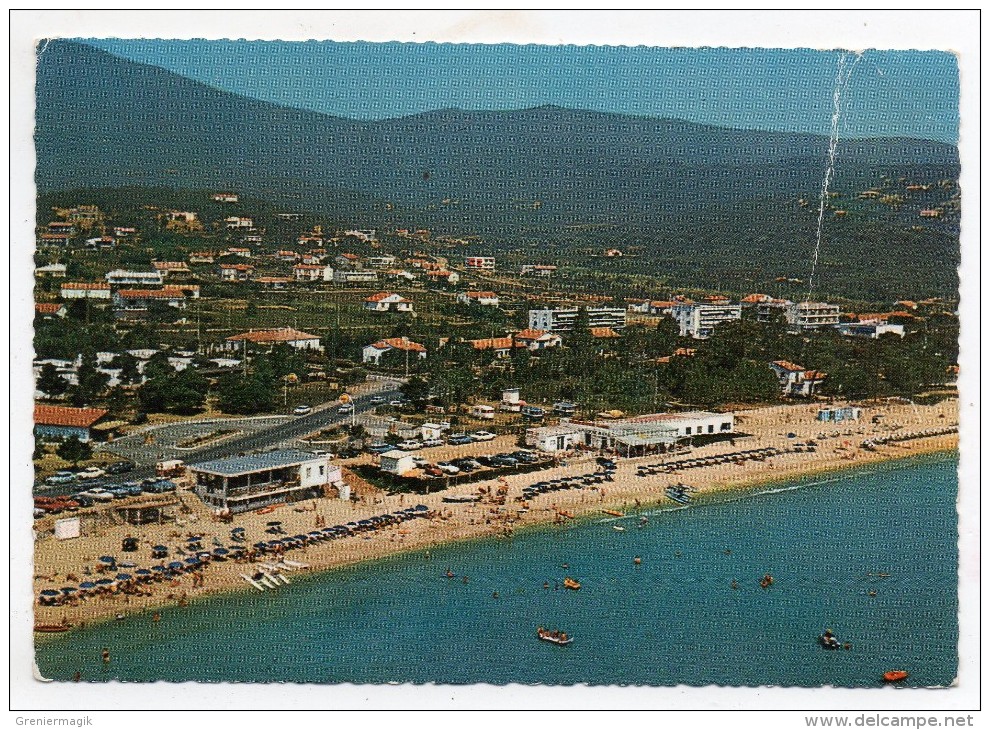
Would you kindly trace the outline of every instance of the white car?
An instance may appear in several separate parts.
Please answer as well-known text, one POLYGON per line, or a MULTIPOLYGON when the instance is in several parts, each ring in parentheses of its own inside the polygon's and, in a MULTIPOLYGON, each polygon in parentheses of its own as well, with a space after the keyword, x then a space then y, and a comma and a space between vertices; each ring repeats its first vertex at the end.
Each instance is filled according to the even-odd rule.
POLYGON ((373 396, 370 400, 372 403, 379 404, 387 402, 385 396, 377 395, 378 396, 373 396))
POLYGON ((493 440, 497 436, 494 433, 482 430, 470 434, 471 438, 475 441, 483 442, 484 441, 489 441, 493 440))
POLYGON ((103 502, 108 502, 113 501, 114 495, 106 489, 101 487, 95 487, 80 493, 84 496, 87 496, 96 501, 103 502))
POLYGON ((83 479, 96 479, 105 476, 106 472, 104 470, 94 466, 90 466, 78 473, 78 478, 83 479))
POLYGON ((348 414, 354 412, 354 406, 349 403, 343 403, 338 408, 338 413, 343 414, 348 414))
POLYGON ((436 466, 442 471, 447 474, 451 475, 455 475, 460 473, 461 471, 458 467, 448 462, 439 462, 436 466))
POLYGON ((293 411, 293 415, 306 415, 312 413, 312 407, 308 405, 303 404, 295 407, 293 411))
POLYGON ((428 439, 423 442, 422 447, 437 447, 442 446, 446 443, 441 439, 428 439))
POLYGON ((408 440, 400 443, 398 446, 399 449, 407 451, 412 451, 420 449, 422 446, 422 442, 415 440, 408 440))

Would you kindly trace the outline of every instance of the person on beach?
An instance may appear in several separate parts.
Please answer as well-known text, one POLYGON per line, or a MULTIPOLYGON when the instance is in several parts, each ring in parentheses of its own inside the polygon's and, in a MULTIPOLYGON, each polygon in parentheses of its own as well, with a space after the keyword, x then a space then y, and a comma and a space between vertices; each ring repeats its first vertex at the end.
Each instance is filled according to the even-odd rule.
POLYGON ((110 663, 110 653, 108 648, 104 647, 101 652, 102 661, 106 664, 110 663))

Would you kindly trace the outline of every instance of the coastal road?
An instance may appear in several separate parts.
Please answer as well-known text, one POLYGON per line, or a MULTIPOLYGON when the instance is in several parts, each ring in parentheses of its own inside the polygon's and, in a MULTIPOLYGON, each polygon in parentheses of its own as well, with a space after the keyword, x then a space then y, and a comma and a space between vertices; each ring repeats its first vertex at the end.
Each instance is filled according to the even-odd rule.
MULTIPOLYGON (((372 425, 371 412, 379 403, 372 402, 372 398, 383 397, 388 400, 399 397, 398 380, 380 380, 369 382, 356 393, 352 393, 353 414, 340 414, 336 401, 323 404, 307 416, 279 416, 268 418, 219 420, 170 425, 154 429, 155 443, 144 445, 144 433, 136 434, 118 440, 103 449, 135 461, 138 467, 124 474, 107 476, 98 480, 103 485, 114 485, 155 476, 155 462, 165 459, 180 459, 188 463, 199 463, 232 455, 293 445, 296 440, 310 433, 335 425, 358 423, 372 425), (176 447, 176 442, 193 436, 207 434, 220 428, 233 428, 245 433, 214 444, 192 449, 176 447)), ((87 487, 77 483, 54 487, 35 485, 35 493, 51 495, 73 494, 87 487)))

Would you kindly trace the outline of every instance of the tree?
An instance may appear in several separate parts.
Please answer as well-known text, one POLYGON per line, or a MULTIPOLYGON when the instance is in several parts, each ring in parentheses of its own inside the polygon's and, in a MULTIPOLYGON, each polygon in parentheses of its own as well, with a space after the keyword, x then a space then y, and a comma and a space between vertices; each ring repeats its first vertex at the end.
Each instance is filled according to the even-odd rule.
POLYGON ((270 384, 254 375, 246 377, 238 375, 228 375, 220 380, 217 390, 217 402, 220 409, 227 413, 244 414, 248 415, 272 410, 275 404, 275 393, 270 384))
POLYGON ((248 300, 245 311, 245 316, 249 318, 255 318, 258 313, 258 308, 256 302, 253 300, 248 300))
POLYGON ((138 382, 141 376, 138 370, 138 359, 126 351, 115 357, 113 365, 120 370, 119 378, 121 383, 126 384, 132 384, 138 382))
POLYGON ((399 387, 400 392, 410 401, 417 403, 421 403, 429 400, 430 394, 430 387, 428 382, 424 378, 417 376, 413 376, 405 383, 399 387))
POLYGON ((74 436, 61 443, 58 447, 56 452, 59 457, 75 465, 80 461, 88 459, 92 456, 92 448, 88 442, 83 442, 74 436))
POLYGON ((47 363, 42 366, 37 383, 37 389, 51 397, 56 397, 65 393, 68 388, 68 384, 66 380, 59 375, 56 367, 52 363, 47 363))
POLYGON ((149 379, 138 391, 138 398, 142 409, 146 412, 170 412, 187 415, 201 411, 205 403, 208 390, 208 381, 194 369, 187 368, 182 371, 167 375, 163 374, 149 379))
POLYGON ((101 371, 96 368, 96 360, 92 355, 84 354, 76 373, 77 377, 77 385, 70 390, 70 399, 74 406, 80 407, 92 402, 99 396, 109 383, 110 377, 107 373, 101 371))

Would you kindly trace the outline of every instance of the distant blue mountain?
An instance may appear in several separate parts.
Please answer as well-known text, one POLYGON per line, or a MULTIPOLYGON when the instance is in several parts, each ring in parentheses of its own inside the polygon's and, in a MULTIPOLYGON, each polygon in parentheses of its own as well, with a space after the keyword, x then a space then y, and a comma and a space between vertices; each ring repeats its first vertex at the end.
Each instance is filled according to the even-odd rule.
MULTIPOLYGON (((681 121, 547 107, 504 112, 443 110, 383 121, 358 121, 277 105, 224 92, 156 67, 131 62, 82 44, 54 40, 39 58, 37 82, 37 183, 42 190, 114 186, 194 188, 229 187, 250 194, 289 199, 318 211, 340 196, 421 208, 448 199, 459 201, 456 215, 478 214, 480 220, 498 218, 538 199, 543 221, 627 217, 658 210, 691 210, 751 199, 770 199, 818 190, 828 140, 816 135, 719 128, 681 121)), ((884 171, 913 171, 923 177, 956 177, 959 157, 954 147, 932 141, 886 138, 842 142, 839 149, 839 180, 868 182, 884 171)))

